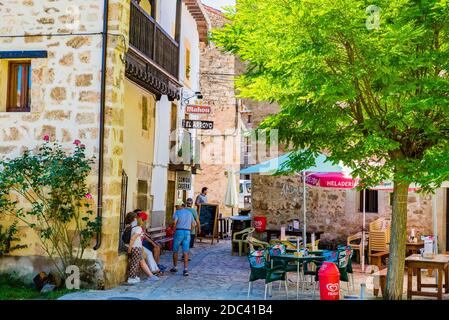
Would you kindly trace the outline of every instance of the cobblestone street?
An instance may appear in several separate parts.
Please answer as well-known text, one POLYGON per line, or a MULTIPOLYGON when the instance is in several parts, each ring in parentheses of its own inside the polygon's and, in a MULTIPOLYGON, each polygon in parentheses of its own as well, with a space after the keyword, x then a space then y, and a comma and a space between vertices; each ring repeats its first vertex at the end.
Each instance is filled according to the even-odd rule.
MULTIPOLYGON (((64 296, 60 299, 68 300, 81 299, 134 299, 157 300, 211 300, 215 299, 224 300, 246 300, 247 296, 249 272, 249 265, 246 256, 230 256, 230 242, 221 240, 218 244, 210 245, 210 242, 196 243, 191 252, 191 259, 188 278, 182 275, 182 262, 178 264, 178 274, 171 274, 168 270, 158 282, 145 282, 135 285, 129 285, 125 284, 107 291, 88 291, 75 293, 64 296)), ((264 282, 260 280, 254 283, 250 299, 264 299, 264 282)), ((296 273, 289 273, 289 299, 296 299, 296 273)), ((285 290, 279 290, 276 282, 273 286, 272 299, 286 299, 285 290)), ((172 264, 170 252, 165 252, 161 258, 161 262, 170 268, 172 264)), ((350 295, 356 295, 363 276, 359 273, 355 273, 355 291, 350 295)), ((300 299, 312 299, 312 289, 300 294, 300 299)), ((348 294, 346 284, 342 282, 341 298, 348 294)), ((367 290, 366 297, 372 298, 372 290, 367 290)), ((314 299, 319 299, 319 292, 317 289, 314 299)))

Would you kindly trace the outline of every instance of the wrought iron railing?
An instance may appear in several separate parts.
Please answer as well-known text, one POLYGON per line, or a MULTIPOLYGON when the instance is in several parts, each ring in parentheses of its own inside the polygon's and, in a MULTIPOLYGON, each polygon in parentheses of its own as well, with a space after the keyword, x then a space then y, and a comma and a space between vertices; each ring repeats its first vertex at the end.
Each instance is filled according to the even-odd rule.
POLYGON ((119 236, 119 249, 118 247, 119 252, 127 251, 126 250, 125 243, 123 243, 122 238, 123 233, 125 229, 125 221, 127 202, 128 180, 128 176, 124 170, 122 170, 121 194, 120 215, 119 236))

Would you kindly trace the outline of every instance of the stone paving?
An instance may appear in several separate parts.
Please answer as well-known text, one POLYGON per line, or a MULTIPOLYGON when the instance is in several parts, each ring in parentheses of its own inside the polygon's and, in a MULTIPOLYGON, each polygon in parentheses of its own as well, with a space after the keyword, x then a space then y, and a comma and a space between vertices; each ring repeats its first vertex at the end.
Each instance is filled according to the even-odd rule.
MULTIPOLYGON (((182 261, 178 263, 178 274, 171 274, 168 270, 158 282, 144 282, 134 285, 124 284, 109 290, 99 291, 84 291, 66 295, 59 299, 66 300, 92 300, 125 299, 156 300, 246 300, 248 289, 249 265, 246 256, 231 256, 230 249, 230 241, 221 239, 218 244, 211 245, 209 241, 195 244, 195 248, 191 249, 191 261, 189 265, 189 277, 182 276, 182 261)), ((359 296, 360 284, 367 281, 367 276, 357 271, 356 264, 354 276, 354 290, 349 291, 346 283, 342 282, 341 297, 359 296)), ((257 300, 264 299, 264 281, 257 281, 253 285, 253 289, 249 299, 257 300)), ((296 299, 296 273, 289 273, 289 300, 296 299)), ((277 282, 273 286, 271 299, 278 300, 286 298, 284 286, 280 291, 277 282)), ((171 252, 165 252, 161 258, 161 263, 171 268, 171 252)), ((300 294, 299 299, 308 300, 313 298, 313 290, 309 289, 300 294)), ((365 294, 365 299, 374 299, 373 290, 366 289, 365 294)), ((435 278, 423 277, 423 282, 430 282, 435 278)), ((319 299, 319 290, 317 290, 314 299, 319 299)), ((446 300, 449 295, 445 295, 446 300)))

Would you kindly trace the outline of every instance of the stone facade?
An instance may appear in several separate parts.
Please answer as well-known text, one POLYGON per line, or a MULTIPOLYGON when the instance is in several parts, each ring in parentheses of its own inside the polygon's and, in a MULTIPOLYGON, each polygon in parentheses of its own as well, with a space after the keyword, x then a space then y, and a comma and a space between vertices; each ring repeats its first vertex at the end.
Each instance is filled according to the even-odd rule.
MULTIPOLYGON (((201 144, 201 169, 195 177, 194 186, 195 194, 199 194, 203 186, 209 187, 208 202, 220 204, 220 213, 231 215, 231 209, 224 206, 224 200, 227 184, 226 170, 230 167, 236 171, 240 170, 240 115, 235 94, 235 88, 233 78, 236 71, 236 59, 233 55, 224 53, 212 43, 202 48, 200 59, 200 85, 204 104, 210 106, 212 110, 210 115, 201 115, 201 120, 214 121, 214 130, 208 130, 198 131, 197 136, 201 144)), ((227 21, 220 11, 204 6, 209 28, 216 28, 221 26, 227 21)), ((238 182, 238 175, 234 176, 238 182)))
MULTIPOLYGON (((358 205, 360 195, 354 190, 331 189, 307 187, 307 230, 311 232, 324 232, 320 239, 324 241, 346 243, 346 237, 362 230, 362 214, 358 205)), ((285 176, 252 175, 252 207, 254 216, 267 216, 267 228, 279 229, 282 225, 287 226, 290 220, 298 218, 302 229, 303 223, 303 189, 300 176, 295 175, 285 176)), ((430 196, 411 193, 409 197, 408 214, 408 231, 414 228, 421 234, 432 234, 432 210, 430 196)), ((379 208, 378 213, 366 213, 366 225, 380 217, 391 218, 390 193, 383 191, 379 191, 379 208)))
MULTIPOLYGON (((23 113, 0 112, 0 156, 8 158, 18 156, 26 148, 32 148, 41 143, 44 135, 49 135, 51 141, 58 140, 70 148, 74 139, 80 139, 86 146, 87 153, 98 160, 100 94, 103 5, 102 1, 87 0, 82 2, 71 0, 59 0, 31 1, 12 0, 7 2, 0 2, 0 32, 3 36, 12 35, 0 39, 0 51, 16 51, 45 50, 49 57, 41 59, 31 59, 32 77, 31 102, 31 112, 23 113)), ((88 249, 84 258, 99 261, 98 265, 103 269, 104 279, 98 281, 98 287, 109 287, 123 280, 126 272, 126 255, 118 255, 121 168, 123 163, 120 155, 123 148, 124 65, 121 59, 124 54, 127 37, 109 35, 108 40, 106 89, 106 105, 104 161, 105 165, 102 240, 99 250, 88 249)), ((129 0, 110 0, 109 5, 109 34, 127 35, 129 22, 129 0)), ((20 235, 29 248, 13 253, 18 256, 44 255, 35 236, 26 226, 20 226, 20 235)), ((90 180, 91 192, 96 200, 98 163, 94 164, 90 180)))

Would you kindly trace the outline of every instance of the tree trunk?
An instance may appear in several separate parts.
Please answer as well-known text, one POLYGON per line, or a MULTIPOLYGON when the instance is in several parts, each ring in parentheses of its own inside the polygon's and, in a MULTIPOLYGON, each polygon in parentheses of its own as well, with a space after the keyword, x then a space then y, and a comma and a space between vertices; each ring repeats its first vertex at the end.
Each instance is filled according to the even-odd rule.
POLYGON ((401 300, 403 293, 404 270, 405 264, 407 232, 407 215, 408 191, 409 183, 394 180, 393 205, 391 227, 391 233, 389 251, 389 261, 388 266, 386 290, 384 298, 388 300, 401 300))

